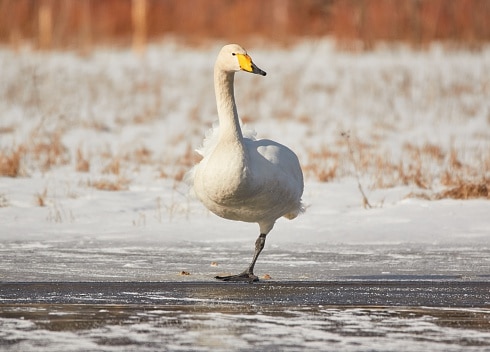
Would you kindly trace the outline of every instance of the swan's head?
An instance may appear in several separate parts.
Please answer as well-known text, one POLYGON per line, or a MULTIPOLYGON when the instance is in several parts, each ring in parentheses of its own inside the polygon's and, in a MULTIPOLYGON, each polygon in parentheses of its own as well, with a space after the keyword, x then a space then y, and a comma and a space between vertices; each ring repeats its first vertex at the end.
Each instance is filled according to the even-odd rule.
POLYGON ((221 50, 219 54, 216 62, 216 66, 225 71, 232 72, 236 72, 242 70, 248 72, 265 76, 266 72, 257 67, 253 62, 251 58, 247 53, 245 49, 240 46, 236 44, 229 44, 224 46, 221 50))

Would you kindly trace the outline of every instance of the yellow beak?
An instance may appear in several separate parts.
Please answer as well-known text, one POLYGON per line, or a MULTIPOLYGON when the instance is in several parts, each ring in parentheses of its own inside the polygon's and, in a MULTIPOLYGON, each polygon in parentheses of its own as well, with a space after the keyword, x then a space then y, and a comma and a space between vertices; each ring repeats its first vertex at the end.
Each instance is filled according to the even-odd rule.
POLYGON ((238 59, 240 67, 243 70, 251 73, 258 74, 265 76, 266 72, 257 67, 252 61, 252 60, 248 54, 237 54, 238 59))

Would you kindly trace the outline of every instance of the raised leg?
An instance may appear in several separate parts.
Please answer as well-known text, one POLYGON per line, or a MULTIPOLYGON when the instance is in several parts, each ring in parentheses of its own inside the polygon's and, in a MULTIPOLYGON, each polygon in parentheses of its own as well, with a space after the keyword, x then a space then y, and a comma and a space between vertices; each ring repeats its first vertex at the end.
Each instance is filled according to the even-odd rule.
POLYGON ((265 244, 266 234, 260 234, 255 243, 255 250, 253 258, 250 264, 246 270, 240 274, 236 275, 226 276, 216 276, 215 278, 219 280, 226 281, 243 281, 254 282, 259 281, 258 277, 254 275, 253 270, 254 272, 254 267, 258 257, 263 249, 265 244))

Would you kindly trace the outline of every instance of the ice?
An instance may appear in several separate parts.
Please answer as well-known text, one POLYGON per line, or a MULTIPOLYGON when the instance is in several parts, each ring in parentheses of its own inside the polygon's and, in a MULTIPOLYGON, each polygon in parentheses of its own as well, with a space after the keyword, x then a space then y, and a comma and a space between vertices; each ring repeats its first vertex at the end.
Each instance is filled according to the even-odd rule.
MULTIPOLYGON (((306 308, 289 311, 276 310, 239 312, 208 312, 204 310, 189 314, 185 311, 171 309, 164 311, 149 308, 144 311, 118 316, 113 307, 107 312, 99 312, 100 317, 89 327, 72 333, 70 323, 60 330, 37 320, 38 327, 21 319, 0 319, 1 332, 0 339, 5 345, 9 343, 26 351, 36 350, 41 351, 81 351, 95 349, 102 351, 129 351, 136 347, 141 351, 163 350, 168 351, 190 350, 195 351, 251 351, 260 349, 290 351, 309 349, 319 349, 327 351, 359 351, 363 350, 384 351, 402 350, 407 351, 429 350, 434 351, 481 351, 490 341, 490 333, 445 326, 444 322, 448 316, 462 314, 456 310, 423 310, 372 308, 348 308, 344 309, 306 308), (108 325, 97 327, 102 321, 108 325)), ((488 310, 474 310, 474 316, 484 317, 488 310)), ((58 315, 59 319, 67 319, 62 315, 58 315)))

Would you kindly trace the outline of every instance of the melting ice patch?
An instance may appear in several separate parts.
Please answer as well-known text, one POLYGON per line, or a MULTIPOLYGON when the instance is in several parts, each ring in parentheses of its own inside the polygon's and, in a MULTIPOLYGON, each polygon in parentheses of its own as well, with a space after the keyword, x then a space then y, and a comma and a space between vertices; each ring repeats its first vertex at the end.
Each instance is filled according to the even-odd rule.
MULTIPOLYGON (((208 311, 202 308, 185 309, 173 308, 162 309, 147 307, 118 316, 109 316, 108 309, 99 309, 97 314, 108 314, 105 320, 97 320, 90 325, 78 326, 69 320, 70 314, 51 314, 52 319, 66 320, 68 325, 42 320, 0 319, 0 343, 15 350, 32 351, 82 351, 88 349, 96 349, 102 351, 130 351, 136 348, 140 351, 151 351, 155 349, 170 351, 192 350, 197 351, 296 351, 300 350, 351 351, 369 350, 376 351, 419 351, 423 350, 438 351, 480 351, 483 346, 490 347, 489 310, 475 309, 470 313, 462 310, 420 308, 416 309, 374 308, 322 308, 282 309, 238 308, 234 311, 208 311), (458 315, 462 324, 452 326, 448 321, 458 315)), ((110 307, 110 311, 117 309, 124 312, 124 307, 110 307)))

